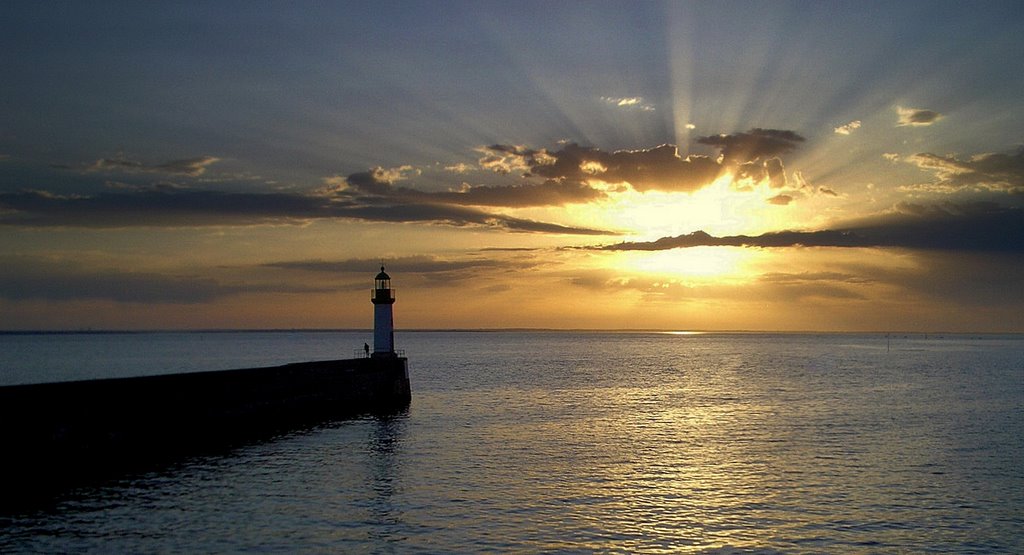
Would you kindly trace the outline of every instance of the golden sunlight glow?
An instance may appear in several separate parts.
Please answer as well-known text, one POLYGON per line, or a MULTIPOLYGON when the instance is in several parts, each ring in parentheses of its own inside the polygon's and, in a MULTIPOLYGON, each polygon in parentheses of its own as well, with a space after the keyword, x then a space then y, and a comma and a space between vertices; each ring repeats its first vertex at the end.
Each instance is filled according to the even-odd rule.
POLYGON ((615 189, 608 186, 610 200, 603 203, 573 207, 569 212, 580 224, 625 231, 629 240, 654 240, 662 237, 686 234, 700 230, 715 235, 757 234, 776 229, 791 227, 794 223, 794 213, 791 207, 770 204, 767 200, 779 194, 779 189, 772 189, 767 181, 756 183, 744 182, 739 188, 730 174, 723 174, 711 184, 693 193, 651 191, 639 192, 629 187, 615 189))
POLYGON ((607 261, 614 270, 645 276, 651 279, 715 280, 728 279, 745 281, 750 274, 750 266, 766 254, 757 249, 747 249, 728 247, 694 247, 659 251, 637 251, 617 253, 607 261))
MULTIPOLYGON (((707 186, 691 193, 656 191, 638 192, 626 183, 609 183, 598 180, 588 180, 589 185, 606 193, 609 197, 601 202, 553 207, 535 207, 510 211, 516 216, 541 221, 563 221, 570 225, 620 232, 622 241, 649 241, 701 231, 717 236, 742 235, 755 235, 781 229, 799 229, 807 226, 809 216, 805 208, 799 208, 797 203, 786 205, 774 204, 769 200, 779 195, 782 190, 771 186, 768 180, 754 182, 748 179, 737 182, 731 174, 725 173, 707 186)), ((586 166, 587 170, 597 171, 597 166, 586 166)), ((786 194, 800 196, 800 192, 788 191, 786 194)))

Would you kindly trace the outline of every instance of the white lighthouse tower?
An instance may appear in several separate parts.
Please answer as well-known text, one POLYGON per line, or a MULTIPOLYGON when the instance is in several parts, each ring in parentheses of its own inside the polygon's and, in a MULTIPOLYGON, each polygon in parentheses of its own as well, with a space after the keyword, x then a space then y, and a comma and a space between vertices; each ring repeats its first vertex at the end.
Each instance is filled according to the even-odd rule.
POLYGON ((391 287, 390 277, 384 270, 383 264, 380 272, 375 278, 375 284, 371 299, 374 306, 374 342, 373 357, 391 357, 396 356, 394 348, 394 338, 393 305, 395 301, 394 292, 391 287))

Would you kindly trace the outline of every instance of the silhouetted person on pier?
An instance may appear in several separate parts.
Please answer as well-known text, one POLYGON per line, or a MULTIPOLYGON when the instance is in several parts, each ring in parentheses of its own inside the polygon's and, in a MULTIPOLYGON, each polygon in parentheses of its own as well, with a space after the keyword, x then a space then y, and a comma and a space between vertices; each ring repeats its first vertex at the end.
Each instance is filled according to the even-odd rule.
POLYGON ((368 357, 369 357, 369 347, 368 343, 364 343, 364 348, 365 356, 368 357))

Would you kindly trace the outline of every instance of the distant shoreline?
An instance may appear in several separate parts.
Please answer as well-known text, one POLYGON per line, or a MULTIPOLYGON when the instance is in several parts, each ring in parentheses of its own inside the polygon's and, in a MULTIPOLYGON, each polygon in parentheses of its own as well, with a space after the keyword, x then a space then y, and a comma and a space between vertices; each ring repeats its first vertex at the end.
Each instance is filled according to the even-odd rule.
MULTIPOLYGON (((689 335, 888 335, 894 338, 914 337, 969 336, 1024 336, 1024 331, 873 331, 869 330, 853 331, 781 330, 681 330, 655 329, 531 328, 418 328, 395 330, 400 333, 591 333, 595 334, 606 333, 663 334, 689 335)), ((242 329, 158 329, 136 330, 101 329, 69 330, 0 330, 0 335, 94 335, 163 334, 170 333, 193 334, 242 333, 373 333, 371 328, 294 328, 242 329)))

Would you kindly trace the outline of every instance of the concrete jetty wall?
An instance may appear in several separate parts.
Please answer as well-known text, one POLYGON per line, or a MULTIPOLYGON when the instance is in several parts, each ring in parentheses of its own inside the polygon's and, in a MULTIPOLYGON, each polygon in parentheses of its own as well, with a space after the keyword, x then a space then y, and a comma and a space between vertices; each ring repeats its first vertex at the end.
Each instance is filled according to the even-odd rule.
POLYGON ((4 482, 18 483, 20 477, 32 477, 37 487, 40 477, 59 483, 80 476, 107 474, 178 454, 231 445, 300 427, 367 413, 392 413, 408 406, 411 397, 406 357, 376 357, 361 359, 308 362, 273 367, 0 387, 0 473, 4 482))

